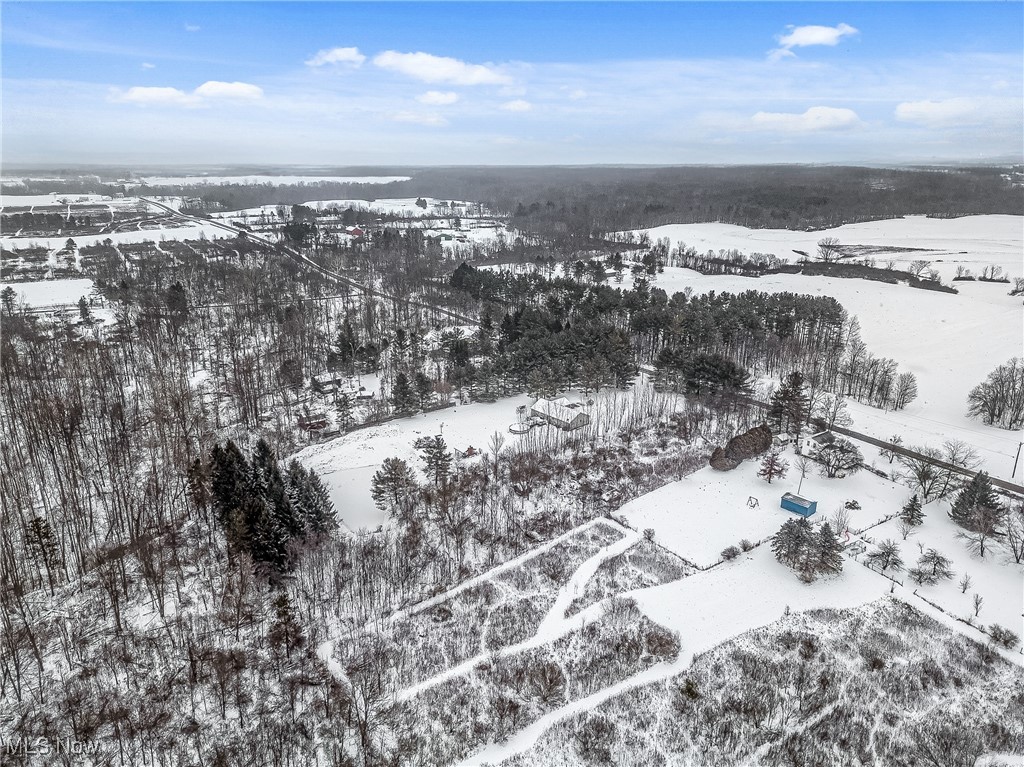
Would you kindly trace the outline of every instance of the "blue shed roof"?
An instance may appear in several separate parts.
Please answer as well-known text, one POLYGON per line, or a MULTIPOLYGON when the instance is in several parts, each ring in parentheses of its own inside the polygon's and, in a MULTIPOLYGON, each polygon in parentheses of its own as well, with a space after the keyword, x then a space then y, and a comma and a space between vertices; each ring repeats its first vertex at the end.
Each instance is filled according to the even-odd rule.
POLYGON ((817 502, 809 500, 791 493, 786 492, 782 497, 782 501, 787 501, 793 504, 809 508, 817 502))

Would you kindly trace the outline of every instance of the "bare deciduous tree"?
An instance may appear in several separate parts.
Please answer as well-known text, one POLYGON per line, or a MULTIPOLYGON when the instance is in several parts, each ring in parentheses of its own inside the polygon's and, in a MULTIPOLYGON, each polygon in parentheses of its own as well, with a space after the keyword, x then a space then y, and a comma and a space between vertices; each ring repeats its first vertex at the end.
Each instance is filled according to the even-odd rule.
POLYGON ((839 239, 835 237, 829 236, 818 241, 817 246, 817 255, 820 260, 825 263, 833 263, 840 260, 843 256, 839 239))

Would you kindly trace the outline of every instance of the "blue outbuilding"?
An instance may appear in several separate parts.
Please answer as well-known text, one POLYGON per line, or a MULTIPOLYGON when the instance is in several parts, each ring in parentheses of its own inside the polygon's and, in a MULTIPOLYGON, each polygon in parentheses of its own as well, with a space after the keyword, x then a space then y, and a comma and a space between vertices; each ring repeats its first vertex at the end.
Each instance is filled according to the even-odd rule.
POLYGON ((798 514, 804 517, 809 517, 817 512, 817 502, 806 499, 794 494, 786 492, 781 499, 781 508, 798 514))

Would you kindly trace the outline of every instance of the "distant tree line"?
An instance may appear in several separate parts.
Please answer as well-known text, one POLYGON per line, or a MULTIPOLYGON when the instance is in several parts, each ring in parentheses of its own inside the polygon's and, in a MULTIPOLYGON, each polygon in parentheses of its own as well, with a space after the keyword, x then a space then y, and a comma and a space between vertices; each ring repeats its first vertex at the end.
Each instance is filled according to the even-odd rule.
POLYGON ((587 278, 544 276, 536 271, 521 273, 474 268, 464 263, 454 271, 448 283, 484 307, 479 352, 488 356, 486 372, 503 378, 502 390, 507 390, 510 370, 513 383, 523 385, 531 376, 550 379, 548 386, 528 388, 529 392, 554 391, 576 385, 588 390, 610 385, 621 386, 632 380, 629 368, 647 360, 656 365, 655 384, 695 394, 748 393, 750 372, 779 376, 798 369, 812 405, 828 389, 879 407, 902 409, 918 395, 913 373, 899 373, 896 361, 871 355, 860 336, 859 325, 834 298, 754 291, 671 295, 639 278, 632 289, 621 289, 587 278), (504 312, 494 339, 496 313, 504 312))

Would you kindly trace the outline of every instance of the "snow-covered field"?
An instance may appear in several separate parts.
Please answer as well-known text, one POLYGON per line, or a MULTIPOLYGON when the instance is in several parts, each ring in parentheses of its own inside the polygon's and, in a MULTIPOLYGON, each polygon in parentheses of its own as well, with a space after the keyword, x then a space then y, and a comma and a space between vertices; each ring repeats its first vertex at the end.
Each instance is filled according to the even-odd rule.
MULTIPOLYGON (((987 626, 995 622, 1019 632, 1024 590, 1021 567, 991 556, 984 561, 970 554, 955 536, 955 527, 945 517, 946 503, 926 506, 926 520, 916 536, 900 545, 908 568, 918 556, 917 540, 926 548, 933 546, 952 559, 957 578, 936 586, 916 587, 902 572, 895 575, 905 585, 899 586, 845 554, 843 573, 807 584, 774 558, 769 544, 761 545, 737 559, 668 583, 626 593, 650 620, 677 632, 682 650, 674 661, 660 663, 590 695, 557 708, 501 742, 496 742, 460 762, 465 767, 496 763, 534 747, 551 727, 582 711, 593 710, 611 698, 651 682, 670 679, 690 668, 696 656, 748 631, 772 624, 787 614, 823 608, 852 608, 894 597, 978 642, 986 641, 986 635, 955 619, 973 616, 973 593, 979 593, 985 601, 975 622, 987 626), (963 595, 955 583, 964 572, 969 572, 974 583, 963 595), (940 605, 945 613, 922 600, 918 594, 940 605)), ((712 554, 717 544, 773 532, 791 515, 777 508, 778 497, 792 482, 767 484, 755 477, 757 462, 748 462, 726 475, 707 469, 635 501, 623 510, 629 524, 654 526, 657 543, 684 556, 712 554), (762 504, 754 510, 739 502, 747 492, 762 497, 762 504), (776 502, 766 506, 765 495, 776 502)), ((868 473, 838 481, 808 476, 803 485, 804 494, 819 499, 820 514, 852 497, 858 498, 863 510, 853 512, 854 527, 869 517, 893 510, 909 491, 868 473)), ((553 641, 572 626, 573 620, 553 612, 526 646, 553 641)), ((866 533, 872 539, 900 538, 891 521, 866 533)), ((575 575, 563 590, 580 592, 583 578, 575 575)), ((1023 666, 1024 660, 1016 652, 1000 652, 1006 659, 1023 666)), ((592 606, 583 614, 586 621, 600 615, 600 606, 592 606)))
MULTIPOLYGON (((94 291, 94 284, 92 280, 78 278, 14 283, 9 285, 15 290, 17 303, 23 301, 28 305, 35 308, 43 308, 62 305, 72 305, 77 303, 82 296, 89 297, 94 291)), ((0 283, 0 290, 8 286, 6 283, 0 283)))
MULTIPOLYGON (((703 567, 719 560, 722 549, 745 538, 755 542, 774 534, 785 521, 795 516, 779 507, 783 492, 796 492, 801 478, 792 465, 786 477, 769 484, 756 476, 759 461, 746 461, 733 471, 724 473, 706 468, 626 504, 620 512, 628 524, 639 529, 654 528, 656 542, 703 567), (749 496, 758 499, 757 507, 747 506, 749 496)), ((973 593, 979 593, 985 602, 978 620, 986 625, 996 622, 1018 632, 1024 599, 1024 568, 1009 561, 1005 549, 983 559, 970 553, 963 540, 956 538, 959 529, 948 517, 949 501, 937 501, 925 506, 926 520, 906 542, 901 539, 896 518, 863 533, 875 542, 889 538, 898 541, 906 567, 912 567, 920 554, 919 546, 934 548, 951 559, 956 578, 933 586, 917 586, 901 572, 895 576, 904 582, 902 596, 920 608, 921 601, 912 596, 914 589, 958 618, 973 615, 973 593), (956 583, 967 572, 974 583, 964 595, 956 583)), ((705 594, 729 593, 728 602, 742 601, 744 613, 764 614, 765 622, 777 618, 787 603, 794 609, 828 606, 847 606, 854 603, 787 601, 826 587, 816 584, 806 587, 772 557, 767 543, 753 553, 677 583, 650 590, 651 619, 689 632, 687 618, 662 615, 656 590, 699 589, 705 594), (744 558, 756 560, 755 568, 739 565, 744 558), (711 586, 708 577, 728 582, 711 586), (745 584, 733 583, 738 577, 746 580, 745 584)), ((843 479, 824 479, 813 468, 803 481, 800 496, 818 501, 818 512, 811 521, 827 519, 849 500, 856 500, 861 508, 850 512, 850 531, 860 530, 900 510, 912 493, 909 488, 864 471, 843 479)), ((848 559, 843 576, 828 586, 830 596, 855 585, 865 602, 888 591, 891 582, 848 559)), ((737 623, 737 613, 722 624, 746 630, 760 624, 737 623)), ((677 605, 689 603, 680 595, 677 605)), ((792 464, 793 454, 783 456, 792 464)))
POLYGON ((956 267, 962 263, 977 275, 986 264, 1000 265, 1011 277, 1024 275, 1024 217, 1007 215, 983 215, 948 219, 936 219, 919 216, 851 224, 827 230, 807 232, 778 229, 753 229, 729 224, 713 223, 668 225, 644 230, 652 240, 668 237, 674 246, 683 243, 701 252, 734 249, 747 254, 756 252, 776 255, 785 261, 795 261, 802 257, 794 251, 801 250, 813 256, 817 249, 817 242, 826 237, 834 237, 847 246, 867 246, 878 251, 868 255, 882 264, 891 259, 897 262, 897 268, 916 260, 930 261, 947 283, 954 275, 956 267), (903 252, 882 252, 881 248, 915 248, 924 250, 903 252))
MULTIPOLYGON (((236 236, 234 232, 214 224, 173 227, 160 226, 159 228, 71 237, 79 247, 97 245, 109 239, 116 245, 148 241, 157 242, 164 240, 185 240, 229 238, 236 236)), ((69 237, 0 237, 0 245, 9 250, 15 250, 20 248, 43 247, 53 250, 63 248, 69 237)))
POLYGON ((493 402, 463 405, 391 421, 382 425, 351 432, 332 441, 307 447, 294 456, 309 468, 313 469, 324 479, 340 516, 349 528, 375 527, 386 522, 385 516, 374 504, 371 494, 371 479, 387 458, 400 457, 419 471, 420 462, 413 442, 420 437, 441 434, 451 449, 465 451, 470 445, 479 450, 486 450, 490 435, 497 431, 502 433, 508 444, 518 438, 508 432, 508 425, 517 420, 516 406, 529 404, 531 400, 525 395, 493 402))
POLYGON ((139 203, 136 198, 125 198, 117 200, 109 196, 97 194, 63 193, 54 193, 42 195, 16 195, 6 194, 0 195, 0 207, 29 207, 36 206, 41 207, 56 206, 65 207, 69 204, 115 203, 121 205, 139 203))
MULTIPOLYGON (((756 476, 757 462, 746 461, 734 471, 723 473, 708 467, 626 504, 620 511, 630 525, 639 529, 654 528, 658 542, 699 566, 707 566, 719 560, 721 551, 745 538, 754 543, 775 533, 793 515, 780 507, 780 496, 786 492, 796 493, 801 477, 792 467, 786 478, 774 480, 771 485, 756 476), (749 498, 757 502, 756 506, 748 505, 749 498)), ((813 469, 802 482, 801 495, 818 501, 819 515, 826 516, 849 500, 857 500, 862 509, 851 511, 851 529, 860 529, 899 509, 910 494, 906 488, 890 482, 883 483, 867 471, 844 479, 822 479, 813 469)), ((792 463, 794 455, 784 456, 792 463)))
MULTIPOLYGON (((221 176, 192 175, 186 176, 143 177, 140 182, 152 186, 193 185, 257 184, 280 185, 308 185, 324 183, 381 184, 411 180, 409 176, 322 176, 288 175, 277 176, 269 175, 237 175, 221 176)), ((127 186, 137 186, 140 184, 130 184, 127 186)))
MULTIPOLYGON (((101 205, 112 211, 146 210, 147 205, 141 198, 132 196, 124 197, 114 197, 96 194, 69 194, 53 193, 46 195, 0 195, 0 207, 13 208, 59 208, 66 211, 69 206, 87 205, 92 206, 101 205)), ((176 209, 180 208, 183 198, 175 196, 156 196, 152 198, 176 209)))
POLYGON ((976 446, 984 461, 984 468, 994 475, 1009 479, 1017 446, 1024 433, 990 427, 966 416, 967 396, 996 366, 1023 352, 1024 329, 1020 298, 1009 296, 1005 283, 958 283, 959 295, 861 280, 786 274, 767 275, 756 279, 726 275, 704 276, 692 270, 668 267, 653 283, 670 294, 689 288, 698 293, 755 290, 771 292, 793 292, 834 297, 860 322, 863 339, 873 354, 897 360, 901 371, 913 372, 918 379, 919 397, 900 412, 885 411, 850 401, 855 429, 883 439, 901 433, 905 443, 939 446, 945 440, 957 437, 976 446))

